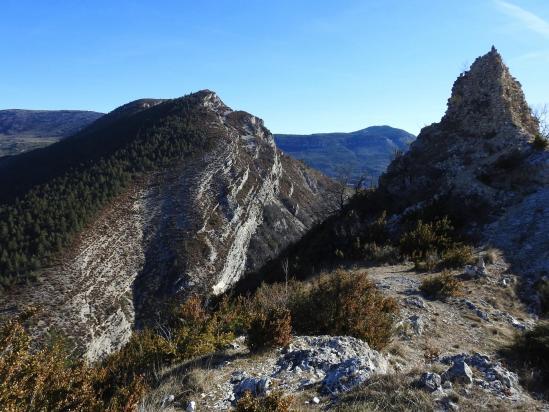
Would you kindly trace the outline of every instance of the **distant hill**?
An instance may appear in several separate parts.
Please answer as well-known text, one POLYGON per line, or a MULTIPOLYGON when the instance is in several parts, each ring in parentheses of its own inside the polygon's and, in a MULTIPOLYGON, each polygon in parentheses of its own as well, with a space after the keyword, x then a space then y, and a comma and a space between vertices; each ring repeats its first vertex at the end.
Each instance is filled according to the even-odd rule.
POLYGON ((375 126, 349 133, 328 133, 305 135, 277 134, 275 138, 276 143, 281 150, 293 157, 302 160, 308 165, 321 171, 330 177, 338 177, 342 172, 346 173, 350 171, 354 180, 365 172, 375 181, 384 172, 394 155, 395 151, 406 151, 410 143, 414 140, 415 136, 403 130, 385 126, 375 126))
POLYGON ((90 111, 64 110, 0 110, 0 156, 11 155, 20 153, 37 148, 46 146, 59 140, 75 133, 88 125, 102 116, 104 114, 90 111))

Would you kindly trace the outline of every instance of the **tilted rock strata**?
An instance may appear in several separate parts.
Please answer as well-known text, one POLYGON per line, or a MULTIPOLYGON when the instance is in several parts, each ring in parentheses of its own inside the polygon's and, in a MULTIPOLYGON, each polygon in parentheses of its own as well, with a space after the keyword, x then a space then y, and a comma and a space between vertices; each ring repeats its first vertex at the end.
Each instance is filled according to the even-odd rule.
POLYGON ((16 291, 9 301, 41 306, 44 315, 35 326, 36 335, 52 329, 66 330, 79 343, 89 359, 96 359, 120 347, 129 338, 132 328, 160 318, 163 305, 176 296, 184 297, 193 293, 220 294, 248 271, 255 269, 291 242, 297 239, 316 222, 324 218, 333 207, 325 194, 335 184, 320 174, 285 156, 276 148, 271 133, 265 128, 261 119, 244 112, 231 111, 212 91, 198 92, 207 123, 203 126, 213 138, 213 147, 205 153, 184 159, 176 166, 150 174, 113 202, 80 235, 74 245, 38 283, 16 291))

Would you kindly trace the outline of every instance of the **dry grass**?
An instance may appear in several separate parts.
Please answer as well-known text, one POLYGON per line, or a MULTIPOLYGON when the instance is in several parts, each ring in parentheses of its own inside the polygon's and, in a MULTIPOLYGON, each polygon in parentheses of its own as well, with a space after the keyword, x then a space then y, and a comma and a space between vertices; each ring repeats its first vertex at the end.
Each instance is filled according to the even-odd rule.
POLYGON ((415 373, 411 373, 406 375, 396 374, 381 375, 374 378, 366 384, 359 387, 348 393, 341 396, 341 402, 336 410, 342 412, 377 411, 410 412, 430 411, 434 410, 435 405, 430 395, 415 386, 415 373))
POLYGON ((502 350, 502 353, 519 373, 522 384, 531 391, 537 393, 547 399, 549 399, 549 322, 540 322, 534 329, 518 336, 513 344, 502 350))
POLYGON ((485 263, 490 264, 495 264, 498 258, 498 253, 496 249, 492 248, 489 248, 484 254, 484 259, 485 263))
POLYGON ((163 401, 170 395, 174 395, 173 405, 186 406, 190 400, 200 399, 200 394, 207 392, 211 382, 214 378, 216 371, 212 369, 195 368, 183 373, 170 373, 166 371, 167 377, 161 378, 157 385, 150 391, 146 395, 141 402, 140 406, 140 410, 149 412, 156 411, 168 411, 173 410, 162 406, 163 401))

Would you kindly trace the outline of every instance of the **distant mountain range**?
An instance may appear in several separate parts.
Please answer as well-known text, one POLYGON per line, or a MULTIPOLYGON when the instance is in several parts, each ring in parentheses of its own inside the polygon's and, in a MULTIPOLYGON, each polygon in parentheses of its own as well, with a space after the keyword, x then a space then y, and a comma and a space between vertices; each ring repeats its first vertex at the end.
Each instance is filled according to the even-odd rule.
POLYGON ((328 133, 305 135, 277 134, 275 138, 276 143, 281 150, 291 156, 303 161, 309 166, 319 170, 329 176, 337 178, 342 175, 350 175, 352 180, 365 173, 375 181, 385 170, 392 159, 396 151, 407 151, 409 144, 414 140, 415 136, 403 130, 385 126, 375 126, 349 133, 328 133))
MULTIPOLYGON (((365 173, 370 181, 377 182, 377 178, 384 172, 394 155, 395 151, 406 151, 415 136, 403 130, 385 126, 374 126, 350 133, 328 133, 304 135, 282 134, 274 135, 276 144, 282 151, 333 178, 345 176, 352 182, 365 173)), ((89 111, 67 110, 18 110, 0 110, 0 156, 13 155, 49 145, 74 134, 102 117, 103 113, 89 111)), ((160 99, 142 99, 119 108, 98 124, 97 128, 104 122, 113 120, 118 112, 124 111, 124 116, 129 112, 138 111, 162 102, 160 99)))
POLYGON ((90 111, 66 110, 0 110, 0 156, 11 155, 20 153, 37 148, 46 146, 59 140, 75 133, 99 118, 104 114, 90 111))

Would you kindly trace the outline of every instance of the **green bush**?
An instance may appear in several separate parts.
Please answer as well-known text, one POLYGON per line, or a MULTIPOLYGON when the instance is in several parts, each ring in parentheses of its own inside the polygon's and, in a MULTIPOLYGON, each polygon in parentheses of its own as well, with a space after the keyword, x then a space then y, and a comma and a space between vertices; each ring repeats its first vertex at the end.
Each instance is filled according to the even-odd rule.
POLYGON ((470 246, 459 242, 456 238, 453 226, 448 218, 446 217, 426 224, 421 220, 417 221, 416 226, 411 230, 403 234, 400 239, 400 249, 402 254, 409 257, 414 263, 417 270, 426 271, 431 271, 437 268, 456 268, 472 262, 474 258, 474 249, 470 246))
POLYGON ((423 280, 420 286, 420 290, 426 297, 434 299, 444 299, 448 297, 458 295, 461 289, 461 285, 455 276, 453 276, 448 273, 443 273, 439 275, 429 277, 423 280))
POLYGON ((462 268, 466 265, 472 263, 474 260, 474 248, 468 245, 457 244, 443 252, 442 256, 442 260, 440 265, 445 268, 462 268))
POLYGON ((428 254, 433 253, 441 254, 448 249, 455 243, 452 235, 454 230, 448 218, 444 218, 429 223, 425 223, 421 220, 417 221, 415 228, 403 234, 400 240, 400 248, 402 253, 414 259, 424 259, 428 254))

